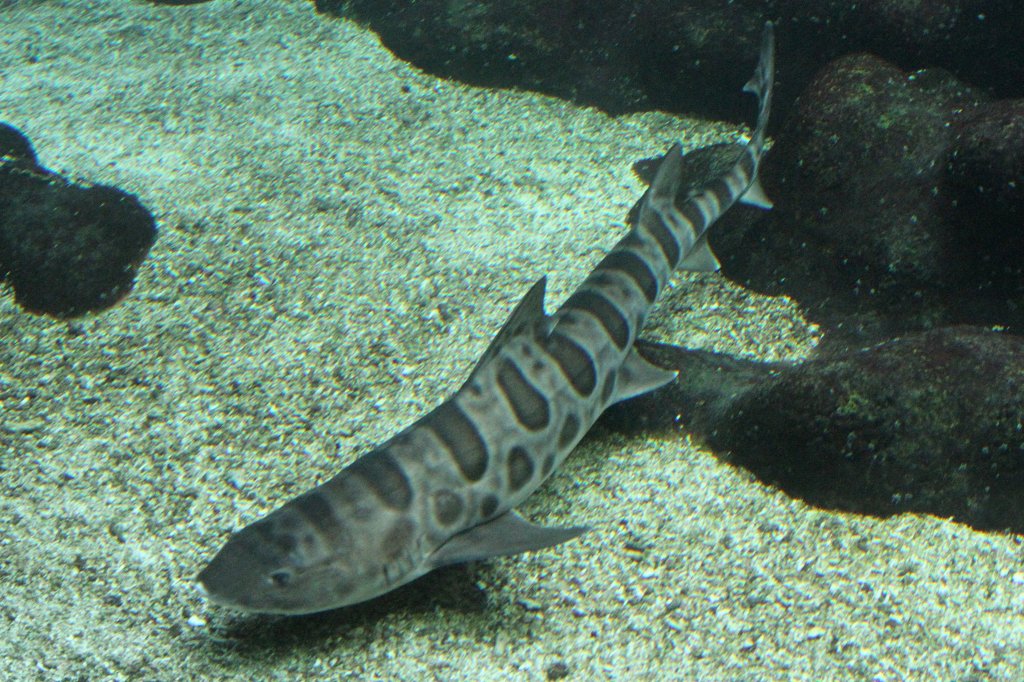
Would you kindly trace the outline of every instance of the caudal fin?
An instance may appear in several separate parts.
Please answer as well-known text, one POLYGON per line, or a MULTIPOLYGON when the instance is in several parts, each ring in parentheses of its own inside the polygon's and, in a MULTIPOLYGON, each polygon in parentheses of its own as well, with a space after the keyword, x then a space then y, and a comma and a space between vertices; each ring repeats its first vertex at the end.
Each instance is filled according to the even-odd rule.
POLYGON ((755 94, 759 99, 759 112, 753 137, 751 142, 758 147, 762 147, 771 106, 775 68, 774 61, 775 43, 773 25, 769 20, 764 26, 759 61, 754 74, 744 87, 744 91, 755 94))

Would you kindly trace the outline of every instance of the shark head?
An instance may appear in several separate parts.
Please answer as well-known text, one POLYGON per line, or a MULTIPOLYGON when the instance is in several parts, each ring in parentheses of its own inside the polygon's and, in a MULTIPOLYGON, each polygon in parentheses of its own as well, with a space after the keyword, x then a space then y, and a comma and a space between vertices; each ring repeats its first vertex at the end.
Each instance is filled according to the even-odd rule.
POLYGON ((350 543, 327 542, 297 509, 286 505, 263 519, 233 534, 209 564, 197 577, 198 590, 210 601, 236 610, 264 613, 301 614, 327 610, 367 600, 394 588, 388 579, 389 569, 350 543))

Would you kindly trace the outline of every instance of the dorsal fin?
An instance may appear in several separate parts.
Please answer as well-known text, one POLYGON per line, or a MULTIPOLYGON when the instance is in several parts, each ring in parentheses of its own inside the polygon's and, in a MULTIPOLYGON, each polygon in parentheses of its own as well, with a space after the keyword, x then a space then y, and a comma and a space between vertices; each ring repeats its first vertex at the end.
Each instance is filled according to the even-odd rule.
POLYGON ((472 379, 479 369, 493 359, 508 342, 512 338, 521 334, 530 327, 537 326, 548 317, 544 311, 544 302, 546 287, 546 275, 535 282, 515 307, 506 322, 493 339, 472 370, 466 383, 472 379))

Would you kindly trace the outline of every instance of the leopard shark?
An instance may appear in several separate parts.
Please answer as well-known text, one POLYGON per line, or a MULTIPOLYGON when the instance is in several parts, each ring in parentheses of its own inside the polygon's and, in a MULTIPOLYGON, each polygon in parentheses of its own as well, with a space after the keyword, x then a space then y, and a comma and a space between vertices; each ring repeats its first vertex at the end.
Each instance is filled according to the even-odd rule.
POLYGON ((774 82, 774 36, 771 22, 764 27, 758 66, 744 89, 760 99, 756 127, 728 171, 689 191, 682 183, 682 146, 676 142, 661 159, 651 183, 635 209, 629 229, 555 313, 544 313, 545 277, 535 283, 516 306, 463 385, 445 402, 323 483, 233 534, 198 576, 198 589, 211 602, 240 611, 297 615, 325 611, 375 598, 442 566, 552 547, 582 534, 586 527, 542 527, 529 522, 513 511, 555 471, 609 405, 656 389, 675 379, 676 373, 651 365, 637 354, 633 343, 656 299, 676 269, 712 271, 720 267, 706 240, 708 228, 737 201, 765 208, 772 207, 758 180, 774 82))

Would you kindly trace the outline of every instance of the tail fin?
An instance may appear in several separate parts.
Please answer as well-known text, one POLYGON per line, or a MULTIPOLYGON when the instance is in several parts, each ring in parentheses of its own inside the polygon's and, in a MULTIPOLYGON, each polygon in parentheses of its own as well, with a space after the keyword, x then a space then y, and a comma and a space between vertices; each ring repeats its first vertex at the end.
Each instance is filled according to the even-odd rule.
MULTIPOLYGON (((754 134, 727 171, 706 180, 699 190, 680 197, 679 193, 683 170, 681 147, 678 143, 673 146, 660 163, 649 188, 640 202, 635 229, 648 243, 658 243, 671 270, 677 267, 691 270, 708 271, 717 270, 719 265, 706 240, 706 230, 737 201, 767 209, 772 207, 772 203, 765 194, 758 179, 758 171, 764 145, 765 131, 769 115, 774 75, 774 39, 772 22, 766 22, 764 30, 758 67, 744 89, 757 95, 760 101, 760 108, 754 134)), ((613 250, 632 250, 637 235, 631 232, 613 250)))
POLYGON ((763 144, 766 127, 770 112, 774 79, 774 57, 775 45, 773 25, 769 20, 764 26, 759 61, 754 74, 744 87, 744 91, 752 93, 758 96, 760 104, 757 122, 751 144, 759 149, 763 144))
POLYGON ((744 86, 744 90, 755 94, 759 99, 759 110, 755 129, 744 153, 750 155, 752 166, 750 177, 750 185, 739 199, 743 203, 765 209, 770 209, 773 205, 761 186, 758 173, 763 150, 767 124, 771 107, 774 78, 774 57, 775 45, 773 25, 770 21, 764 24, 759 62, 752 77, 744 86))

